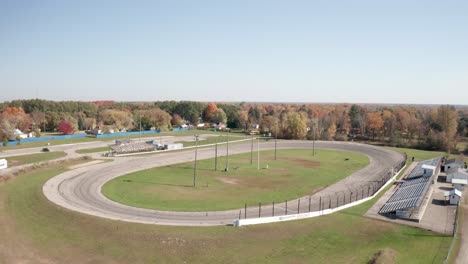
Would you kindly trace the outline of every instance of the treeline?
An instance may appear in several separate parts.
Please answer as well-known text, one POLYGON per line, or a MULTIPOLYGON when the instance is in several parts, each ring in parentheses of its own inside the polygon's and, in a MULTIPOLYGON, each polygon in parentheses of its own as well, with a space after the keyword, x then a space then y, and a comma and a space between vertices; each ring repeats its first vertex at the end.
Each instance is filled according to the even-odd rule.
POLYGON ((206 103, 190 101, 160 101, 153 103, 136 103, 107 101, 85 102, 66 101, 60 102, 36 99, 31 100, 17 100, 0 104, 0 136, 11 138, 13 130, 17 128, 24 131, 34 131, 38 134, 45 131, 49 132, 58 131, 65 133, 72 133, 78 130, 90 130, 96 128, 106 131, 138 130, 141 124, 142 129, 155 129, 166 130, 186 124, 196 125, 201 122, 226 124, 230 128, 248 131, 257 130, 261 133, 272 133, 280 138, 291 139, 352 140, 367 140, 376 141, 389 145, 429 149, 454 150, 458 137, 466 137, 468 132, 468 108, 457 108, 448 105, 436 106, 365 105, 351 104, 279 104, 257 103, 206 103))

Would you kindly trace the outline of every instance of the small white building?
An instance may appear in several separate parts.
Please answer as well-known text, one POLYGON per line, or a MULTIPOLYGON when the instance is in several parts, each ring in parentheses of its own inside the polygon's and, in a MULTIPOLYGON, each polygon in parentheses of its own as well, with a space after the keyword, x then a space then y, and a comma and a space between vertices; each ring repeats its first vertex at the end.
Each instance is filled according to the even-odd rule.
POLYGON ((432 177, 434 174, 436 170, 436 166, 434 166, 425 164, 423 165, 422 166, 423 172, 423 176, 428 177, 432 177))
POLYGON ((452 183, 455 190, 456 189, 462 191, 464 190, 464 186, 468 184, 468 180, 467 179, 463 179, 456 178, 452 179, 452 183))
POLYGON ((449 198, 450 204, 451 205, 457 205, 459 202, 462 195, 461 191, 457 190, 458 189, 453 189, 453 190, 445 192, 445 194, 444 196, 449 198))
POLYGON ((458 171, 450 172, 452 173, 447 173, 446 182, 452 183, 453 179, 464 179, 468 180, 468 173, 463 169, 460 168, 456 170, 458 171))

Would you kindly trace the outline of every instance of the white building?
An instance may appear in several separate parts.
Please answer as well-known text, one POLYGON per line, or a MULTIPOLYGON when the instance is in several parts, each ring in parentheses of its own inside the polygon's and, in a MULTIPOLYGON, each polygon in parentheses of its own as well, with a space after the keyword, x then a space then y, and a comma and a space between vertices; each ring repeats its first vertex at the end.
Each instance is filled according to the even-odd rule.
POLYGON ((456 189, 462 191, 464 190, 464 186, 468 184, 468 180, 467 179, 463 179, 455 178, 456 179, 452 179, 452 183, 454 187, 454 189, 456 189))
POLYGON ((0 159, 0 169, 6 169, 8 166, 8 161, 5 159, 0 159))
POLYGON ((467 173, 464 169, 458 168, 457 171, 454 171, 450 173, 447 173, 446 182, 452 183, 453 179, 464 179, 468 180, 468 171, 467 173))
POLYGON ((459 202, 462 195, 461 191, 457 190, 458 189, 453 189, 453 190, 445 192, 445 194, 444 196, 449 198, 451 206, 452 205, 457 205, 459 202))

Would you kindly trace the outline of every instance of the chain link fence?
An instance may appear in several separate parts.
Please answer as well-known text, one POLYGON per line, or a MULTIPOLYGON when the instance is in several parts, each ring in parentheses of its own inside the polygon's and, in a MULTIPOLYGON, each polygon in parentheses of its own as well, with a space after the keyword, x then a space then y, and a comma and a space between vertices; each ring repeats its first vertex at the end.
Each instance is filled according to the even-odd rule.
POLYGON ((324 195, 313 195, 292 200, 278 201, 274 201, 271 203, 245 204, 243 209, 239 211, 238 219, 244 219, 277 216, 285 216, 289 215, 327 210, 328 209, 334 209, 372 196, 393 177, 395 173, 401 170, 406 164, 407 156, 405 154, 403 159, 395 164, 389 166, 388 170, 376 175, 366 182, 352 187, 348 187, 347 191, 342 191, 324 195))

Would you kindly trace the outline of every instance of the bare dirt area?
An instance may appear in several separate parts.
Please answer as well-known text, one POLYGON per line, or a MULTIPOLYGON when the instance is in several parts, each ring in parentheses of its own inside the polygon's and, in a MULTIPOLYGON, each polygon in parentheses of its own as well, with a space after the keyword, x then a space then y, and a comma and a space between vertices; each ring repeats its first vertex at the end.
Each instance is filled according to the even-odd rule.
POLYGON ((229 178, 223 177, 219 177, 218 179, 223 182, 229 184, 235 184, 233 185, 239 184, 240 180, 235 178, 229 178))
POLYGON ((315 168, 320 167, 320 162, 318 161, 313 161, 302 159, 291 159, 290 161, 295 164, 301 166, 305 168, 315 168))

